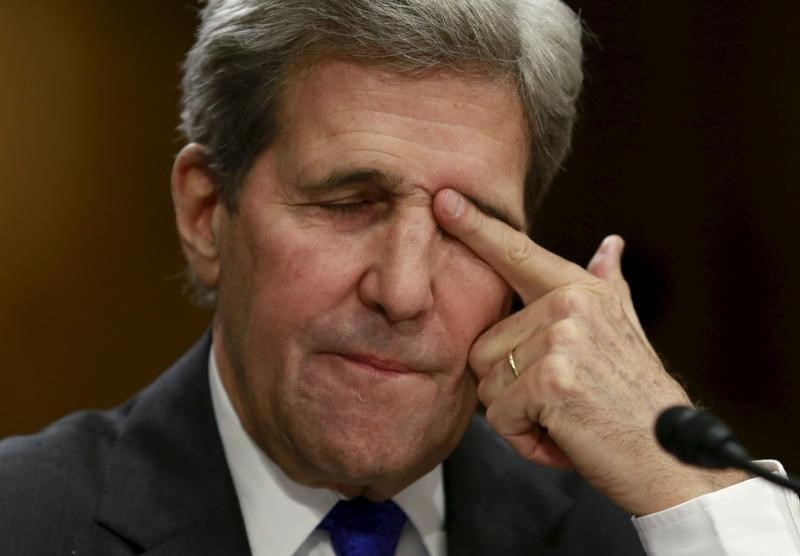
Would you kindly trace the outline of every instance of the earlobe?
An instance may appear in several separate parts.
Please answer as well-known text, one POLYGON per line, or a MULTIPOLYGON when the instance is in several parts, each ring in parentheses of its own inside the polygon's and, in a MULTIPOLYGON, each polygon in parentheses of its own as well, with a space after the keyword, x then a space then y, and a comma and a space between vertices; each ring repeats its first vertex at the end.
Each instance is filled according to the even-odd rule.
POLYGON ((208 167, 205 147, 195 143, 188 144, 178 153, 173 166, 171 181, 172 185, 171 189, 176 219, 177 228, 184 256, 195 275, 207 286, 212 288, 216 287, 219 275, 219 248, 221 236, 221 220, 224 207, 220 201, 217 184, 213 171, 208 167))

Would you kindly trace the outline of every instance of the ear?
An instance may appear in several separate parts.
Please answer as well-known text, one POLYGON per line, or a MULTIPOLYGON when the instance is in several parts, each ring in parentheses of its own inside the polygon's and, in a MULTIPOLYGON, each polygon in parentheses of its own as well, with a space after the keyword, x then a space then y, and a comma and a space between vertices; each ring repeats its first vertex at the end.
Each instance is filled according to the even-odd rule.
POLYGON ((176 218, 176 223, 183 254, 189 266, 200 281, 210 288, 216 288, 219 277, 219 248, 221 237, 221 223, 225 209, 221 201, 213 171, 208 167, 205 147, 196 143, 192 143, 185 146, 176 157, 171 174, 171 190, 176 218))

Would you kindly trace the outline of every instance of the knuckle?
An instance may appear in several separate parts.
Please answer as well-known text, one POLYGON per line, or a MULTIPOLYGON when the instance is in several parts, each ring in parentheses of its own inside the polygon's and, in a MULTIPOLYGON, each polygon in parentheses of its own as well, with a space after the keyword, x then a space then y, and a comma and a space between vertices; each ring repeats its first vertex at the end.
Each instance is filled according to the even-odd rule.
POLYGON ((519 266, 532 258, 533 252, 533 244, 526 236, 516 233, 506 233, 504 236, 505 252, 508 262, 512 265, 519 266))
POLYGON ((565 318, 555 323, 549 327, 547 340, 550 347, 553 348, 561 346, 572 346, 580 342, 581 331, 578 323, 573 318, 565 318))
POLYGON ((576 286, 562 288, 555 300, 555 308, 558 315, 565 318, 572 315, 586 315, 590 310, 591 303, 585 290, 576 286))
POLYGON ((619 298, 620 296, 619 292, 615 289, 614 285, 610 282, 596 278, 596 279, 586 284, 586 289, 602 299, 606 300, 619 298))
POLYGON ((534 334, 540 330, 542 326, 541 318, 536 315, 535 308, 529 306, 507 317, 496 326, 497 333, 515 337, 520 337, 534 334))
POLYGON ((490 395, 490 386, 487 378, 479 382, 477 389, 477 393, 479 401, 485 406, 489 406, 491 402, 490 395))
POLYGON ((488 358, 488 351, 484 343, 479 345, 480 340, 478 340, 469 353, 468 358, 468 363, 471 369, 480 377, 484 377, 489 371, 492 365, 488 358))
POLYGON ((504 390, 508 383, 508 378, 504 373, 505 369, 500 368, 498 364, 489 372, 485 378, 479 381, 477 388, 478 399, 484 406, 488 407, 498 396, 504 390))
POLYGON ((609 291, 613 290, 613 287, 609 280, 607 280, 593 275, 586 278, 586 284, 590 289, 597 289, 601 291, 609 291))
POLYGON ((553 395, 561 397, 574 391, 575 387, 575 377, 572 367, 569 363, 568 358, 560 354, 549 354, 540 361, 538 373, 541 388, 553 395))

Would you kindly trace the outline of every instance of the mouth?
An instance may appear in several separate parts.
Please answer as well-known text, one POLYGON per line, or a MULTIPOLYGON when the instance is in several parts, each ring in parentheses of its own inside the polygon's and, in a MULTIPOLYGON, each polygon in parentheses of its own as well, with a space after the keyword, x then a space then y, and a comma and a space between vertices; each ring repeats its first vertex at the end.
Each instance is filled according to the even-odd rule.
POLYGON ((415 369, 411 368, 396 360, 382 358, 366 354, 348 353, 335 353, 335 355, 355 364, 374 372, 377 371, 382 373, 405 374, 419 372, 415 369))

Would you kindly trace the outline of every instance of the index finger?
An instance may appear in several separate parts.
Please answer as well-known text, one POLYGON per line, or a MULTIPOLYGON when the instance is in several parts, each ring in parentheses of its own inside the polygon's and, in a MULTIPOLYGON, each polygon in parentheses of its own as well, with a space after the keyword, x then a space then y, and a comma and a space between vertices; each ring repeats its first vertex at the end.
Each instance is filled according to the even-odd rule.
POLYGON ((436 193, 433 202, 433 211, 440 226, 467 246, 486 262, 527 302, 555 289, 571 284, 592 281, 594 277, 578 265, 564 259, 538 245, 526 235, 502 222, 483 213, 461 194, 448 187, 436 193))

